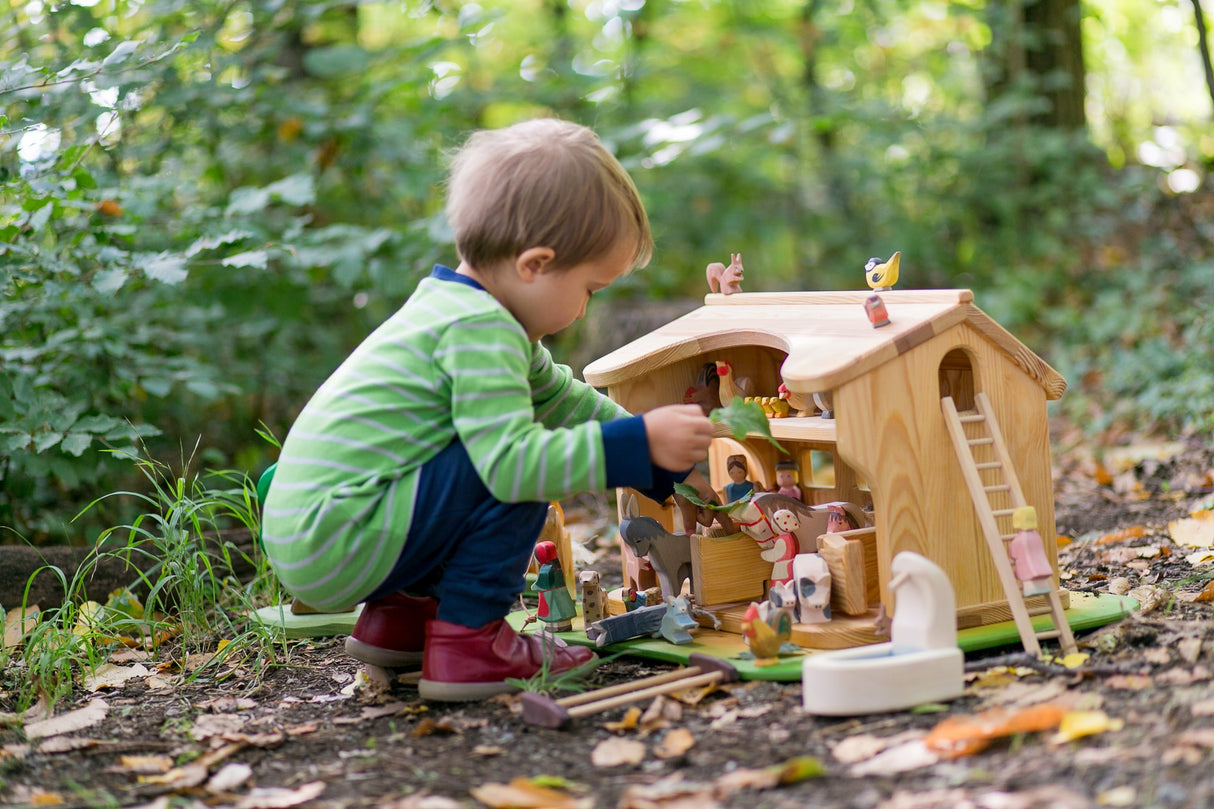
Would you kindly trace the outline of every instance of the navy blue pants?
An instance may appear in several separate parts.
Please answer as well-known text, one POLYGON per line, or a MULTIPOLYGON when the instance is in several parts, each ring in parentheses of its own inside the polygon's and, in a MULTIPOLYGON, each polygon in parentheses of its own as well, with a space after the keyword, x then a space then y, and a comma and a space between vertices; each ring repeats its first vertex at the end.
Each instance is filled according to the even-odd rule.
POLYGON ((524 576, 549 507, 545 502, 504 503, 493 498, 480 479, 462 443, 454 441, 422 467, 413 519, 402 553, 387 578, 367 601, 401 590, 415 596, 433 596, 439 600, 438 619, 476 629, 508 614, 524 586, 524 576))

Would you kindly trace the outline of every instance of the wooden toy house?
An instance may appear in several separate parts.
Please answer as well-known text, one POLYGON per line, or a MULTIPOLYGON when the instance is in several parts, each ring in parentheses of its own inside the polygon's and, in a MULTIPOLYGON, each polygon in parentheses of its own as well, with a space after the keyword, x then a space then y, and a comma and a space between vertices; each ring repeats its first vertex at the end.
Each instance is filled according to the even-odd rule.
MULTIPOLYGON (((847 501, 867 510, 871 525, 841 536, 861 585, 862 608, 835 612, 831 622, 794 631, 794 640, 805 646, 831 649, 878 641, 873 618, 896 609, 889 586, 891 560, 903 549, 918 552, 944 569, 955 591, 959 629, 1006 620, 1025 605, 1018 595, 1009 603, 1006 587, 1007 560, 993 557, 988 521, 1006 521, 1014 504, 986 471, 1000 464, 979 461, 968 471, 950 432, 949 404, 963 415, 952 418, 956 430, 984 405, 1003 435, 997 440, 1026 501, 1037 509, 1038 527, 1057 582, 1056 540, 1046 402, 1061 396, 1067 383, 1059 374, 974 304, 970 290, 882 291, 890 323, 877 329, 865 314, 867 291, 709 294, 704 306, 597 360, 584 370, 585 378, 634 413, 683 400, 707 362, 727 361, 735 377, 748 379, 752 395, 774 397, 783 382, 795 415, 769 420, 771 432, 798 465, 807 504, 847 501), (985 517, 969 487, 975 482, 991 494, 985 517)), ((720 610, 728 629, 740 603, 762 599, 772 565, 758 558, 759 548, 749 537, 692 536, 692 590, 699 605, 720 610)), ((721 428, 709 453, 710 482, 719 492, 728 481, 725 458, 741 453, 748 460, 750 477, 761 489, 773 487, 775 462, 786 457, 759 435, 738 441, 721 428)), ((675 530, 673 509, 638 497, 643 512, 675 530)))

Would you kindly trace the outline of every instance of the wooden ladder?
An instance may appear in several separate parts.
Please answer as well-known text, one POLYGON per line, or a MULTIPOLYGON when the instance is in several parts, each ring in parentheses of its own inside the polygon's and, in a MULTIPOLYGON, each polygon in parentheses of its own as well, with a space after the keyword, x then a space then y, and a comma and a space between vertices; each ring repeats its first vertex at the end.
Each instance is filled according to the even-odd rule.
POLYGON ((1074 653, 1077 648, 1056 588, 1051 588, 1044 607, 1030 611, 1025 602, 1021 583, 1015 576, 1007 545, 1016 534, 1000 529, 1000 520, 1010 529, 1013 510, 1027 505, 999 426, 985 394, 980 392, 975 395, 976 410, 958 411, 952 397, 942 397, 941 406, 965 479, 1015 623, 1026 652, 1041 657, 1040 640, 1058 638, 1064 655, 1074 653), (1032 616, 1049 613, 1054 629, 1037 632, 1033 627, 1032 616))

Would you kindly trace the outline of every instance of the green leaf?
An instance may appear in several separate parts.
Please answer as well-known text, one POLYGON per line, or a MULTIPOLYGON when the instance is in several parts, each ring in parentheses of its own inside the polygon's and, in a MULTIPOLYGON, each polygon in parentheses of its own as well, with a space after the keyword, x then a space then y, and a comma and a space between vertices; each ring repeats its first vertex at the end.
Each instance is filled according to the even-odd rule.
POLYGON ((180 283, 189 275, 185 268, 186 260, 181 256, 163 252, 144 263, 141 268, 147 277, 170 285, 180 283))
POLYGON ((103 270, 97 273, 92 282, 93 288, 103 294, 111 294, 117 292, 125 283, 129 273, 125 270, 119 269, 103 270))
POLYGON ((742 441, 750 434, 757 434, 763 437, 782 452, 787 452, 771 435, 769 422, 762 408, 756 401, 746 401, 740 397, 735 397, 727 407, 714 409, 709 415, 711 421, 723 424, 729 429, 736 440, 742 441))
POLYGON ((93 437, 88 433, 72 431, 68 433, 61 443, 62 450, 78 458, 92 443, 93 437))
POLYGON ((755 492, 749 492, 744 496, 727 504, 722 504, 704 501, 694 487, 685 483, 676 483, 674 487, 675 493, 685 498, 698 507, 708 509, 712 511, 726 511, 740 503, 750 500, 755 492))
POLYGON ((265 190, 275 198, 287 204, 298 206, 312 204, 315 200, 315 186, 313 178, 306 174, 295 174, 266 186, 265 190))
POLYGON ((42 453, 58 444, 64 437, 63 433, 51 431, 39 434, 34 437, 34 449, 35 453, 42 453))
POLYGON ((260 269, 266 269, 268 262, 269 253, 265 250, 252 250, 239 253, 228 257, 222 260, 221 264, 225 266, 238 268, 245 267, 254 267, 260 269))
POLYGON ((138 48, 138 42, 127 40, 118 44, 112 52, 103 60, 102 64, 107 67, 124 61, 138 48))
POLYGON ((54 209, 54 203, 48 203, 29 216, 28 225, 31 230, 36 232, 42 230, 49 221, 54 209))

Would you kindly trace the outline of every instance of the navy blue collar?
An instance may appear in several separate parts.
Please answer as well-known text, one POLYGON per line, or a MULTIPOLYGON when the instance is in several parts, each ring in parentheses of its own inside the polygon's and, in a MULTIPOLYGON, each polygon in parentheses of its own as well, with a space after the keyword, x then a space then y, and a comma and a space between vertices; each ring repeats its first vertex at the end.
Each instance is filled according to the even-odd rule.
POLYGON ((484 287, 472 278, 458 273, 444 265, 436 264, 432 272, 430 277, 443 281, 455 282, 464 284, 476 289, 484 291, 484 287))

